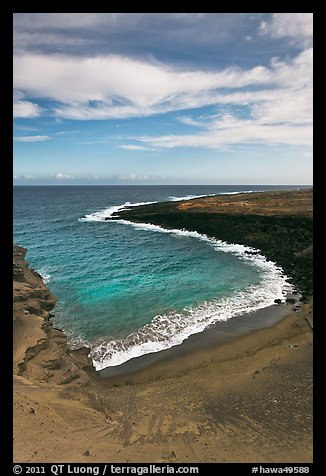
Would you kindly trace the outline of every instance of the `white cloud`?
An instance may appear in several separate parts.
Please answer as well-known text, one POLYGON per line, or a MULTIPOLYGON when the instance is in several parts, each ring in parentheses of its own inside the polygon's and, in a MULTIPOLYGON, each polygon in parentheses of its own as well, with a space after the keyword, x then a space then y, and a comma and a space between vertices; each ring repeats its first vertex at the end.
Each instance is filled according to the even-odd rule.
POLYGON ((144 175, 140 175, 133 173, 129 173, 126 175, 119 178, 122 180, 133 181, 144 181, 148 180, 150 176, 144 175))
POLYGON ((40 130, 40 128, 27 126, 19 124, 17 125, 15 125, 15 129, 18 130, 26 131, 30 132, 32 132, 30 131, 35 132, 40 130))
POLYGON ((73 119, 100 119, 138 117, 167 112, 198 108, 208 105, 246 106, 250 115, 245 119, 237 117, 235 112, 231 118, 225 114, 204 120, 186 116, 179 117, 179 121, 187 125, 202 127, 204 131, 198 134, 151 137, 139 137, 140 145, 121 145, 128 150, 143 150, 145 143, 152 147, 175 147, 183 145, 194 147, 223 147, 227 144, 258 141, 270 143, 311 144, 312 128, 312 48, 308 48, 294 58, 282 61, 278 58, 273 58, 269 67, 257 66, 251 69, 229 68, 218 71, 181 70, 156 62, 142 61, 114 55, 89 58, 53 55, 27 54, 15 58, 14 85, 28 97, 40 97, 54 100, 57 105, 54 110, 56 116, 73 119))
POLYGON ((72 134, 78 133, 82 132, 79 130, 70 130, 65 131, 60 131, 55 133, 55 135, 60 136, 64 136, 72 134))
POLYGON ((305 126, 297 127, 283 124, 279 125, 265 125, 255 121, 249 120, 240 120, 232 119, 227 126, 227 121, 221 123, 221 126, 203 133, 187 135, 172 135, 153 137, 144 136, 138 138, 139 141, 150 144, 151 146, 163 148, 186 147, 194 147, 218 149, 223 149, 230 144, 251 143, 258 143, 304 145, 311 145, 312 141, 312 130, 310 126, 305 126))
POLYGON ((135 180, 139 177, 137 175, 133 173, 129 173, 128 175, 127 173, 126 179, 131 180, 135 180))
POLYGON ((312 80, 312 48, 305 51, 288 63, 273 59, 271 70, 279 87, 268 87, 264 89, 230 92, 222 94, 217 92, 215 96, 216 103, 232 106, 248 106, 250 113, 250 117, 243 118, 237 117, 236 112, 226 113, 205 117, 199 116, 200 121, 187 116, 178 117, 180 121, 187 125, 201 127, 204 131, 196 134, 170 135, 151 137, 147 136, 139 137, 139 141, 154 147, 166 148, 179 147, 201 147, 222 149, 232 144, 249 143, 261 143, 274 144, 281 143, 295 145, 312 145, 312 119, 313 115, 312 80))
POLYGON ((179 121, 187 125, 201 127, 205 131, 195 134, 152 136, 138 137, 139 141, 154 147, 166 148, 181 147, 201 147, 222 149, 232 144, 249 143, 261 143, 274 144, 281 143, 295 145, 312 145, 312 109, 313 105, 312 96, 312 50, 308 49, 299 55, 291 61, 287 63, 274 59, 271 70, 279 87, 268 87, 264 89, 223 93, 216 92, 214 101, 218 104, 248 106, 250 113, 250 118, 238 118, 235 112, 212 116, 207 118, 199 116, 200 121, 188 116, 179 117, 179 121))
POLYGON ((130 144, 131 145, 125 144, 127 145, 120 145, 119 147, 123 149, 130 150, 143 151, 149 150, 153 150, 155 149, 143 146, 130 144))
POLYGON ((34 136, 22 136, 14 137, 14 140, 18 142, 39 142, 46 141, 51 139, 49 136, 45 135, 38 135, 34 136))
POLYGON ((268 88, 297 87, 302 85, 306 80, 310 81, 312 55, 308 49, 292 61, 284 62, 274 59, 270 68, 259 66, 246 70, 239 68, 229 68, 219 71, 194 71, 174 69, 166 65, 136 60, 113 55, 93 58, 82 58, 69 56, 29 54, 16 57, 14 61, 14 85, 27 95, 51 99, 62 104, 55 107, 56 116, 73 119, 102 119, 146 116, 170 111, 194 108, 217 103, 224 98, 223 92, 225 88, 236 90, 255 87, 268 88))
POLYGON ((210 92, 220 88, 230 87, 234 88, 269 83, 275 79, 268 69, 260 66, 247 70, 232 67, 221 71, 194 71, 174 69, 166 65, 136 60, 114 55, 90 58, 84 58, 60 55, 25 54, 14 58, 14 86, 30 96, 48 98, 64 104, 56 109, 57 114, 69 118, 88 118, 123 117, 145 115, 192 106, 190 100, 199 105, 211 100, 206 96, 210 92))
POLYGON ((14 102, 13 107, 13 117, 16 118, 29 118, 36 117, 40 115, 41 109, 38 105, 28 101, 25 101, 19 100, 14 102))
POLYGON ((274 38, 282 38, 286 37, 295 39, 300 42, 303 42, 306 46, 310 44, 313 36, 313 13, 274 13, 270 22, 261 21, 260 28, 260 33, 264 35, 268 35, 274 38))
POLYGON ((60 180, 68 180, 73 178, 73 177, 66 174, 61 173, 57 173, 54 177, 55 179, 60 180))
POLYGON ((206 123, 195 120, 192 118, 188 116, 182 116, 178 117, 178 119, 182 124, 189 125, 196 127, 205 127, 206 125, 206 123))

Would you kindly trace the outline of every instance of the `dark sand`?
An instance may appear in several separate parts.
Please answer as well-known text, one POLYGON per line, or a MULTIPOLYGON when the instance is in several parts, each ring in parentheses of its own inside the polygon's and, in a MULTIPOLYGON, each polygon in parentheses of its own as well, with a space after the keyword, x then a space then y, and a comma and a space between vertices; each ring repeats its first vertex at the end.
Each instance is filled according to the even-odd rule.
POLYGON ((312 460, 312 300, 300 305, 299 310, 293 311, 293 305, 278 306, 236 319, 191 338, 182 346, 146 358, 142 364, 130 362, 123 371, 105 378, 97 377, 87 358, 87 348, 76 352, 69 350, 64 333, 51 327, 48 318, 55 301, 37 274, 26 267, 23 250, 15 247, 14 255, 14 462, 194 462, 273 462, 306 463, 312 460))
POLYGON ((161 362, 181 356, 185 359, 189 358, 193 353, 219 346, 232 341, 236 338, 243 336, 255 330, 258 330, 272 326, 291 313, 295 307, 297 310, 301 307, 298 296, 293 296, 296 300, 296 305, 285 304, 275 305, 253 312, 248 313, 226 321, 219 322, 206 329, 202 332, 190 336, 181 344, 159 352, 145 355, 132 359, 118 366, 113 367, 109 367, 98 372, 98 375, 103 378, 124 375, 146 369, 156 363, 161 362))

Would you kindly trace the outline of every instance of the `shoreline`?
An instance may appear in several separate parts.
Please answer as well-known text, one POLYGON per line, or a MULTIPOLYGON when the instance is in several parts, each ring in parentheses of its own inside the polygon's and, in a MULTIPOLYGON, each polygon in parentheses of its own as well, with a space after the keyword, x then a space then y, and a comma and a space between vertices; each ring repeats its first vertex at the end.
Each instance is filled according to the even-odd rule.
POLYGON ((81 385, 87 383, 92 372, 92 365, 88 358, 89 349, 83 348, 71 350, 67 342, 67 338, 63 331, 53 326, 52 317, 52 311, 57 299, 52 295, 39 274, 28 266, 28 262, 24 259, 27 249, 14 245, 13 250, 13 273, 14 278, 13 301, 13 371, 15 379, 25 378, 36 382, 54 385, 64 385, 74 382, 81 385))
MULTIPOLYGON (((251 192, 250 196, 244 192, 235 194, 200 197, 187 200, 147 204, 128 209, 120 208, 104 219, 107 220, 126 220, 132 225, 149 226, 153 225, 160 227, 164 230, 173 232, 175 223, 179 220, 183 220, 184 227, 181 231, 191 231, 207 236, 200 221, 211 219, 209 211, 215 213, 215 220, 219 214, 223 219, 226 211, 229 218, 234 216, 238 219, 247 213, 246 219, 251 216, 258 224, 258 235, 262 235, 260 228, 264 229, 267 225, 271 234, 269 241, 273 241, 281 228, 285 231, 285 236, 289 242, 293 241, 293 218, 300 219, 295 225, 298 230, 297 235, 304 234, 309 227, 312 208, 312 189, 307 190, 292 190, 261 192, 251 192), (269 217, 273 220, 267 224, 261 220, 269 217), (285 222, 279 219, 291 219, 285 222)), ((195 342, 200 345, 207 345, 207 336, 216 334, 210 345, 219 344, 224 341, 216 333, 223 329, 223 323, 217 323, 210 326, 199 333, 192 334, 180 344, 158 351, 135 357, 121 364, 97 370, 100 376, 109 376, 136 371, 161 360, 195 348, 195 342)), ((303 255, 307 254, 308 259, 299 261, 296 266, 296 273, 300 277, 295 280, 303 283, 303 295, 299 297, 304 303, 312 292, 307 276, 301 277, 307 270, 311 272, 307 263, 311 254, 309 238, 301 244, 302 249, 293 251, 285 261, 287 264, 297 251, 303 255), (305 266, 304 270, 300 270, 300 266, 305 266), (308 244, 308 254, 306 248, 308 244)), ((254 248, 254 252, 265 258, 269 255, 270 243, 255 241, 252 224, 249 224, 251 243, 244 241, 249 250, 254 248), (263 250, 257 248, 256 244, 263 244, 263 250)), ((263 318, 252 320, 257 311, 250 312, 251 322, 246 318, 244 333, 251 329, 253 324, 260 323, 253 328, 265 327, 264 314, 268 316, 274 312, 263 307, 257 314, 263 318)), ((226 326, 232 328, 234 336, 238 336, 240 328, 238 330, 240 316, 235 316, 227 321, 226 326)), ((211 228, 208 238, 221 240, 222 229, 211 228)), ((231 229, 228 235, 229 240, 226 244, 243 242, 236 239, 236 232, 231 229)), ((293 304, 298 303, 297 291, 294 294, 284 291, 285 299, 292 298, 293 304)), ((283 273, 282 261, 275 259, 275 253, 272 260, 268 258, 276 267, 281 267, 283 273)), ((278 251, 283 254, 284 242, 278 251)), ((286 279, 293 284, 292 275, 286 279)), ((274 311, 275 316, 279 313, 280 309, 274 311)), ((297 287, 291 284, 294 291, 297 287)), ((278 320, 272 319, 273 323, 278 320)))
MULTIPOLYGON (((162 350, 135 357, 119 365, 106 367, 100 370, 96 370, 92 361, 88 356, 92 348, 82 347, 76 349, 70 348, 67 338, 63 330, 54 326, 52 320, 53 315, 52 310, 56 303, 56 299, 45 284, 41 275, 29 267, 25 259, 26 249, 14 244, 14 274, 18 267, 24 275, 23 281, 25 280, 23 292, 18 292, 19 284, 14 278, 14 307, 20 304, 19 309, 14 309, 14 374, 20 375, 26 371, 27 363, 36 355, 51 345, 51 340, 59 341, 63 348, 65 353, 71 353, 77 356, 76 362, 78 366, 78 355, 82 355, 82 368, 94 375, 94 373, 103 379, 132 373, 136 373, 156 364, 184 356, 205 349, 223 345, 234 341, 250 333, 271 327, 287 317, 295 308, 297 312, 300 308, 299 296, 288 292, 284 297, 285 302, 290 296, 294 302, 290 304, 282 303, 247 312, 223 321, 219 321, 207 327, 203 331, 189 335, 182 343, 162 350), (23 309, 23 318, 16 317, 23 309), (21 334, 23 334, 24 342, 22 347, 21 340, 21 334), (28 330, 25 324, 28 320, 28 330), (85 355, 88 361, 85 365, 85 355)), ((78 379, 78 370, 74 369, 72 375, 65 375, 63 382, 78 379)), ((87 381, 88 377, 84 375, 81 381, 87 381)), ((49 376, 45 376, 47 382, 49 376)), ((53 377, 52 372, 49 377, 53 377)))
POLYGON ((111 214, 104 220, 124 220, 137 224, 146 224, 159 226, 166 229, 184 229, 191 232, 195 232, 228 243, 235 243, 259 250, 266 259, 273 262, 282 269, 302 295, 302 301, 307 300, 313 293, 312 260, 312 238, 313 190, 306 190, 241 193, 236 195, 219 195, 176 202, 163 202, 139 206, 128 210, 121 210, 111 214))
MULTIPOLYGON (((272 327, 293 313, 294 304, 276 304, 270 306, 234 317, 224 321, 220 321, 206 328, 202 331, 191 335, 180 344, 168 348, 163 350, 142 355, 131 359, 119 365, 106 367, 97 371, 97 375, 104 379, 114 377, 118 377, 143 371, 147 368, 166 361, 182 358, 186 358, 191 353, 199 353, 204 350, 219 347, 233 342, 251 333, 272 327)), ((297 307, 295 313, 299 311, 300 307, 297 307)), ((299 301, 297 299, 296 306, 298 306, 299 301)))
POLYGON ((89 361, 86 348, 75 351, 69 349, 65 334, 52 326, 50 313, 55 301, 39 275, 28 267, 24 259, 25 249, 16 247, 19 256, 14 257, 14 461, 19 463, 56 462, 169 463, 208 462, 312 463, 312 298, 305 299, 297 310, 293 312, 293 304, 276 305, 222 322, 199 334, 194 334, 182 344, 156 354, 149 354, 129 362, 114 375, 104 375, 106 368, 97 374, 89 361))
MULTIPOLYGON (((306 303, 293 313, 292 306, 275 305, 269 308, 269 327, 249 330, 246 334, 235 337, 233 333, 222 345, 214 344, 215 338, 207 345, 197 346, 198 342, 186 352, 179 352, 136 371, 107 378, 98 378, 86 364, 85 354, 83 364, 88 378, 82 381, 77 378, 67 382, 44 379, 44 363, 56 363, 51 348, 41 349, 29 362, 27 372, 14 376, 14 461, 30 463, 43 462, 110 462, 114 463, 263 462, 312 463, 312 427, 311 416, 312 394, 312 333, 306 319, 311 313, 311 303, 306 303), (70 438, 76 432, 78 439, 70 438)), ((67 348, 66 338, 62 332, 54 330, 59 340, 56 344, 59 374, 65 367, 65 359, 74 353, 67 348)), ((237 319, 253 323, 253 315, 237 319)), ((81 356, 78 351, 73 362, 79 366, 81 356)), ((32 325, 30 329, 34 336, 36 327, 32 325)), ((42 277, 36 276, 39 285, 42 277)), ((266 308, 260 314, 266 316, 266 308)), ((68 367, 71 372, 71 360, 68 367)))

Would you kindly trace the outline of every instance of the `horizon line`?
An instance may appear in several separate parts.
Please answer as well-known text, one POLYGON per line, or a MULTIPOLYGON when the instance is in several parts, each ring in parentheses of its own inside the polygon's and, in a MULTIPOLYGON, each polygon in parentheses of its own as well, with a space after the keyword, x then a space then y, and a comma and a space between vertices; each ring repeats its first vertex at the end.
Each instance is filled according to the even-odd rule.
POLYGON ((51 184, 13 184, 13 187, 19 187, 23 186, 32 187, 40 187, 44 186, 55 187, 81 186, 88 186, 92 187, 103 186, 129 186, 133 187, 135 186, 141 187, 146 186, 184 186, 283 186, 301 186, 312 187, 314 183, 308 184, 281 184, 277 183, 269 184, 264 183, 250 184, 233 183, 219 184, 197 184, 193 183, 187 184, 180 184, 176 183, 172 184, 82 184, 84 183, 76 184, 57 184, 53 183, 51 184))

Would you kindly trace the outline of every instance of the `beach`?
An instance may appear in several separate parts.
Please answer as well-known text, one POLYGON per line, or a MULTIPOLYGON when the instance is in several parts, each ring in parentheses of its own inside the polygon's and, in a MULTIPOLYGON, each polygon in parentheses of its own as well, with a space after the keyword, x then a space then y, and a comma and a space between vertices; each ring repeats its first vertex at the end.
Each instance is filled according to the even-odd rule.
MULTIPOLYGON (((310 257, 309 238, 298 240, 291 230, 294 250, 298 255, 296 260, 283 256, 285 267, 293 261, 295 284, 303 284, 304 299, 295 298, 296 306, 292 301, 264 310, 250 322, 250 316, 242 318, 242 331, 236 332, 236 320, 225 331, 225 338, 216 342, 214 329, 197 339, 194 335, 187 344, 161 354, 161 358, 147 358, 144 365, 126 368, 124 372, 97 375, 88 357, 88 349, 70 350, 65 335, 51 325, 51 314, 55 301, 39 275, 27 267, 24 248, 14 247, 14 462, 193 462, 274 462, 307 463, 312 461, 312 291, 306 271, 310 257)), ((300 236, 312 214, 312 193, 290 195, 274 192, 272 196, 263 193, 228 197, 212 197, 171 204, 181 213, 196 214, 204 213, 246 217, 251 216, 276 217, 278 229, 282 218, 296 223, 300 236), (270 200, 274 200, 275 208, 270 207, 270 200), (260 212, 252 205, 253 199, 260 212)), ((144 214, 150 213, 146 222, 160 224, 167 219, 166 209, 160 211, 161 223, 156 209, 163 205, 157 204, 121 213, 122 218, 144 221, 144 214)), ((251 227, 249 239, 263 242, 261 233, 255 237, 251 227)), ((241 234, 239 243, 249 244, 241 234)), ((275 253, 274 244, 266 252, 275 253)), ((183 227, 186 219, 180 215, 183 227)))

